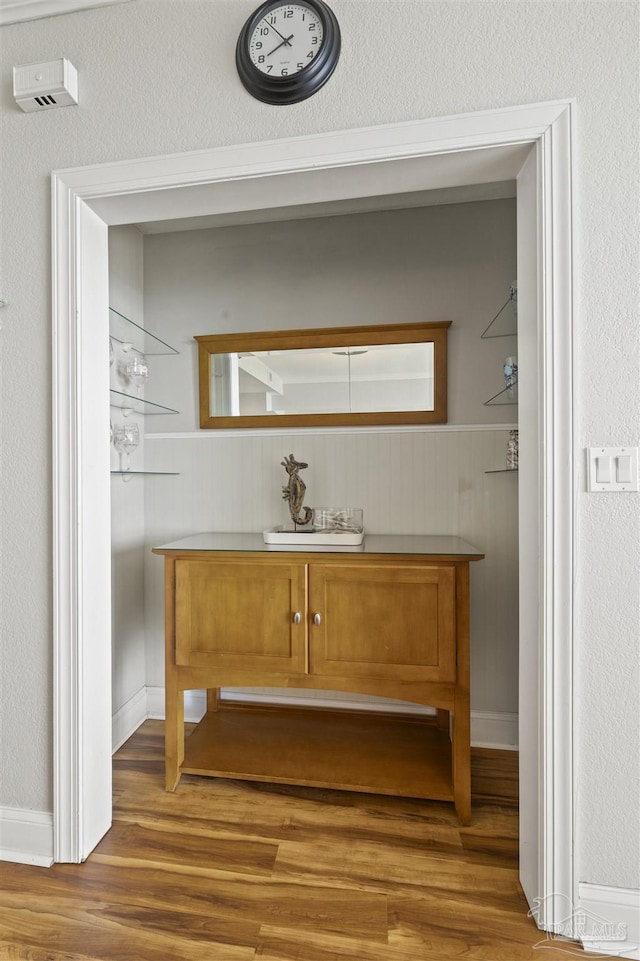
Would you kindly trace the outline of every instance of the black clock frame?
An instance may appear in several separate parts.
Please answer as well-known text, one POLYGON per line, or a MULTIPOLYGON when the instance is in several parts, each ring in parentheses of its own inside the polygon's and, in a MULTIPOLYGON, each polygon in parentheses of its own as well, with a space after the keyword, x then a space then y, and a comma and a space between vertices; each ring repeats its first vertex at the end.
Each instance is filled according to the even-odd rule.
POLYGON ((341 43, 340 29, 334 13, 323 0, 292 0, 312 9, 320 18, 323 28, 323 39, 320 50, 313 60, 298 72, 288 77, 265 75, 255 66, 250 57, 249 50, 250 39, 257 24, 273 10, 285 5, 282 0, 265 0, 246 21, 239 36, 236 48, 236 64, 240 80, 251 95, 263 102, 273 104, 290 104, 300 102, 317 92, 327 81, 334 71, 339 58, 341 43))

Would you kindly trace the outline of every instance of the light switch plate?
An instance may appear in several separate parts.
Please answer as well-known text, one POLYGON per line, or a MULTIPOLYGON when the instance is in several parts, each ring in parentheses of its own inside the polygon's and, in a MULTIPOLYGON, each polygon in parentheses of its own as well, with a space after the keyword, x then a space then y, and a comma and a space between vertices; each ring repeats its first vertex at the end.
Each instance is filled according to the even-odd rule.
POLYGON ((638 456, 638 447, 594 447, 588 449, 588 492, 634 492, 639 490, 638 456), (608 476, 608 480, 603 479, 608 476))

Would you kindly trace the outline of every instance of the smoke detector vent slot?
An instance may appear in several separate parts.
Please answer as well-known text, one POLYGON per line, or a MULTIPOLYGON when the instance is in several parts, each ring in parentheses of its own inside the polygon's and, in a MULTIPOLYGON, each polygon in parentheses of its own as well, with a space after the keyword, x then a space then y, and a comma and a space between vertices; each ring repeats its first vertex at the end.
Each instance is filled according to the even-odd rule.
POLYGON ((78 76, 75 68, 70 61, 63 58, 54 61, 24 65, 13 68, 14 90, 14 98, 23 111, 28 112, 62 106, 78 104, 78 76))

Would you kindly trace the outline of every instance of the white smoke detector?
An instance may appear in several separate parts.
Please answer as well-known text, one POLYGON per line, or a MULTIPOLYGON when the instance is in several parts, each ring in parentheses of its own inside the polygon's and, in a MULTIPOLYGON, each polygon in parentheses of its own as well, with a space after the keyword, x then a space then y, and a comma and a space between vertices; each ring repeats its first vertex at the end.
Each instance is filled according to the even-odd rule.
POLYGON ((69 60, 62 58, 53 61, 24 65, 13 68, 14 98, 23 111, 28 112, 78 103, 78 77, 76 69, 69 60))

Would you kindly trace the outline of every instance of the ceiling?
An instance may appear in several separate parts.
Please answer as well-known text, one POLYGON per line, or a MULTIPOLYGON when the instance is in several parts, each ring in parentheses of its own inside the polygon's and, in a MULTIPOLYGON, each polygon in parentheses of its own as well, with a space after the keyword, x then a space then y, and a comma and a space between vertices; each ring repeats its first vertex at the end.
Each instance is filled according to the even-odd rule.
MULTIPOLYGON (((107 225, 134 224, 144 233, 199 229, 240 224, 437 204, 466 202, 515 196, 515 181, 531 149, 531 142, 421 156, 413 156, 334 167, 330 165, 255 175, 249 169, 243 177, 225 178, 223 168, 217 179, 169 189, 150 185, 148 190, 91 198, 89 205, 107 225)), ((233 154, 237 148, 220 148, 222 155, 233 154)))
POLYGON ((277 208, 270 208, 223 212, 195 217, 176 218, 135 224, 142 233, 149 234, 206 229, 270 222, 335 216, 376 211, 401 209, 509 198, 516 197, 516 179, 491 183, 484 183, 383 195, 356 197, 338 201, 329 201, 282 206, 277 208))

